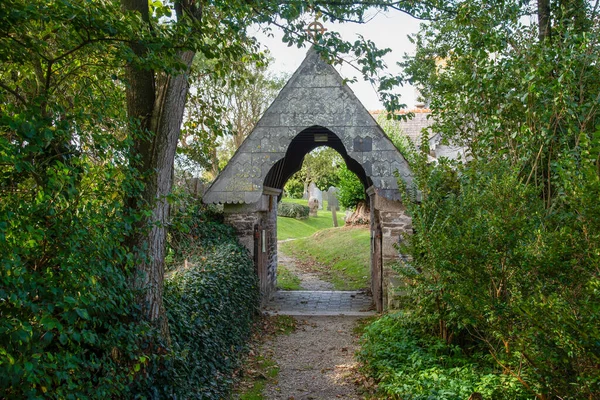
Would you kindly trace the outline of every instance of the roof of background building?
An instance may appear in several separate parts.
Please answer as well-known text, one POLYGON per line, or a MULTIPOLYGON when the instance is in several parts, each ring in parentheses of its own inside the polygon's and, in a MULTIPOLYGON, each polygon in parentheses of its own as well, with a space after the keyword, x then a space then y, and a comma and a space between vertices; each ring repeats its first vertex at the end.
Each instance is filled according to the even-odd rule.
MULTIPOLYGON (((431 113, 431 109, 425 108, 417 108, 409 110, 400 110, 396 112, 396 115, 406 115, 410 113, 415 115, 411 118, 406 120, 396 121, 404 134, 406 134, 415 145, 419 145, 420 139, 422 135, 422 129, 428 127, 432 124, 432 120, 428 118, 431 113)), ((373 110, 368 112, 376 119, 381 115, 387 114, 387 110, 373 110)))
MULTIPOLYGON (((405 110, 400 110, 396 111, 396 114, 400 115, 404 115, 410 113, 416 113, 414 114, 422 113, 427 114, 432 112, 432 110, 428 108, 413 108, 415 109, 405 110)), ((376 116, 374 115, 386 114, 388 110, 370 110, 369 112, 370 114, 376 116)))

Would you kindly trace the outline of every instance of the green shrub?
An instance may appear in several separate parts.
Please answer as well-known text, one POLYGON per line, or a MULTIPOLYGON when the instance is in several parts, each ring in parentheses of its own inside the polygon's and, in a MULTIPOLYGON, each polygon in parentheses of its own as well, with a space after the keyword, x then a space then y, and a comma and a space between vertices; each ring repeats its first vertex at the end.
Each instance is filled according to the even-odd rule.
POLYGON ((304 183, 297 177, 294 176, 288 180, 285 185, 284 190, 287 196, 291 198, 298 199, 302 199, 304 192, 304 183))
POLYGON ((178 229, 171 231, 170 246, 175 254, 174 259, 188 259, 188 268, 170 266, 172 270, 165 280, 165 300, 172 340, 172 358, 168 364, 169 371, 159 378, 166 381, 165 392, 159 392, 159 397, 195 399, 222 399, 228 394, 232 372, 239 367, 258 307, 258 284, 252 261, 247 250, 237 242, 233 228, 222 223, 222 217, 213 207, 195 206, 188 212, 177 215, 173 221, 178 229))
MULTIPOLYGON (((0 399, 44 398, 49 397, 65 399, 88 398, 123 398, 132 396, 133 377, 147 365, 147 353, 140 347, 149 341, 149 332, 144 325, 138 323, 135 294, 129 288, 129 253, 124 243, 125 237, 131 230, 119 201, 124 167, 110 163, 99 164, 83 156, 48 154, 48 148, 64 146, 71 128, 67 122, 47 121, 24 114, 2 117, 0 131, 13 133, 13 140, 0 136, 0 282, 0 399)), ((109 137, 101 149, 119 146, 109 137)))
POLYGON ((302 204, 280 202, 278 205, 278 216, 291 218, 302 219, 308 218, 310 210, 308 206, 300 205, 302 204))
POLYGON ((354 209, 360 201, 365 201, 365 189, 363 185, 355 174, 347 168, 345 164, 342 164, 339 169, 338 173, 339 181, 338 187, 339 189, 338 198, 340 206, 346 209, 354 209))
POLYGON ((474 351, 469 357, 457 346, 448 345, 444 342, 420 331, 418 327, 408 322, 411 317, 401 313, 387 315, 367 326, 361 342, 362 346, 358 356, 367 375, 374 377, 378 383, 377 389, 379 394, 391 399, 422 400, 428 399, 445 400, 465 400, 474 392, 481 393, 484 399, 506 400, 529 399, 528 393, 523 393, 523 387, 510 375, 506 375, 479 351, 474 351))
POLYGON ((460 174, 452 173, 443 162, 426 170, 426 184, 422 185, 423 200, 417 204, 408 204, 416 233, 405 241, 409 245, 403 249, 412 255, 411 268, 398 268, 408 279, 407 290, 414 302, 410 307, 413 320, 426 330, 449 343, 469 342, 485 347, 490 356, 509 373, 520 376, 522 386, 531 396, 552 394, 567 399, 596 398, 600 392, 598 369, 600 335, 598 331, 600 295, 597 272, 600 205, 597 201, 600 185, 598 179, 581 179, 574 172, 568 180, 576 194, 556 200, 553 210, 546 210, 539 188, 522 183, 519 173, 502 161, 486 160, 459 167, 460 174))

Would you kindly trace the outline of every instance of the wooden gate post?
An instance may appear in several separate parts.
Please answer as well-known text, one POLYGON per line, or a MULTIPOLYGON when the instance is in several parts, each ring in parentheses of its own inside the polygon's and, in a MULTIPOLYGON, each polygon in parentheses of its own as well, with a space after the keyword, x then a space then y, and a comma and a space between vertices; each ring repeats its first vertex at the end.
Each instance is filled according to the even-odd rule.
POLYGON ((259 286, 261 294, 261 298, 264 300, 266 298, 265 294, 267 293, 268 289, 267 262, 266 251, 265 247, 266 241, 265 233, 261 225, 257 224, 254 228, 254 253, 255 269, 259 279, 259 286))
POLYGON ((376 224, 375 227, 371 231, 371 248, 372 252, 371 257, 371 286, 373 299, 377 312, 383 312, 383 270, 382 247, 382 232, 380 224, 376 224))

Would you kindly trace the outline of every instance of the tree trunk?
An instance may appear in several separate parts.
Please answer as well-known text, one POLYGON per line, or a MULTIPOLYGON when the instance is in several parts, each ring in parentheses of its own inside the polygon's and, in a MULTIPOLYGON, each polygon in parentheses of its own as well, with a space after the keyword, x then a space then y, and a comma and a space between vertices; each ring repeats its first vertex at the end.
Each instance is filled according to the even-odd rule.
POLYGON ((544 41, 549 39, 551 35, 551 17, 550 0, 538 0, 537 4, 538 6, 538 32, 539 40, 544 41))
POLYGON ((303 183, 304 188, 303 189, 303 197, 301 198, 309 200, 309 198, 308 187, 309 183, 307 179, 305 179, 303 183))
POLYGON ((210 158, 212 163, 210 173, 212 176, 212 180, 216 179, 220 171, 219 170, 219 161, 218 156, 217 149, 218 148, 214 147, 210 149, 210 158))
MULTIPOLYGON (((191 51, 184 51, 179 56, 185 68, 179 75, 167 75, 130 65, 127 69, 127 108, 130 119, 139 122, 141 130, 135 137, 132 158, 144 185, 141 196, 128 198, 128 204, 136 212, 145 209, 150 211, 149 216, 139 225, 134 237, 130 238, 129 245, 138 256, 132 286, 140 294, 138 299, 143 315, 160 329, 164 338, 169 342, 169 329, 163 302, 163 289, 165 266, 165 250, 167 227, 169 216, 169 205, 167 198, 172 189, 175 154, 180 133, 188 87, 187 74, 191 66, 195 53, 191 51)), ((144 20, 148 21, 148 0, 122 0, 123 9, 139 12, 144 20)), ((139 43, 131 43, 131 49, 139 56, 143 58, 147 50, 139 43)))
MULTIPOLYGON (((135 241, 136 249, 146 249, 145 258, 140 260, 136 269, 134 288, 142 293, 140 301, 144 315, 150 320, 158 324, 164 336, 168 338, 168 325, 162 299, 165 265, 165 247, 170 208, 167 197, 171 192, 173 180, 174 160, 182 122, 188 88, 187 73, 174 76, 163 76, 158 80, 156 100, 154 104, 149 130, 155 134, 148 140, 140 139, 140 158, 144 167, 143 173, 149 174, 144 181, 145 185, 142 196, 143 204, 148 205, 152 211, 146 226, 151 226, 148 232, 140 232, 135 241)), ((191 51, 182 54, 182 60, 189 68, 194 55, 191 51)))

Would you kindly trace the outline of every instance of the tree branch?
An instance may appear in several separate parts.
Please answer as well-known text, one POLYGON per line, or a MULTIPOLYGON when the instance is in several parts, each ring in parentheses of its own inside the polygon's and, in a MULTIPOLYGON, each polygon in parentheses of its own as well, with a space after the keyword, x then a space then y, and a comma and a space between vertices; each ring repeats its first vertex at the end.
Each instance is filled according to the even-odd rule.
POLYGON ((6 85, 1 82, 0 83, 0 87, 2 88, 17 98, 23 105, 27 105, 27 103, 26 99, 22 96, 15 90, 12 89, 6 85))

